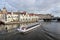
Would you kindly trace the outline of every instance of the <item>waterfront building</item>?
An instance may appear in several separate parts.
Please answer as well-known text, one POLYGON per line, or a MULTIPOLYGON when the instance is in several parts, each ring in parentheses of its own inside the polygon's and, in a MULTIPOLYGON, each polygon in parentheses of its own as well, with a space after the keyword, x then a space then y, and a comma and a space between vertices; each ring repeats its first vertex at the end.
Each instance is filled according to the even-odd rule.
POLYGON ((24 11, 25 12, 16 12, 10 11, 12 12, 8 12, 6 8, 4 6, 3 10, 0 10, 0 16, 2 19, 0 21, 2 21, 6 23, 9 22, 36 22, 37 20, 38 18, 39 20, 39 16, 37 16, 37 14, 32 13, 28 13, 24 11))

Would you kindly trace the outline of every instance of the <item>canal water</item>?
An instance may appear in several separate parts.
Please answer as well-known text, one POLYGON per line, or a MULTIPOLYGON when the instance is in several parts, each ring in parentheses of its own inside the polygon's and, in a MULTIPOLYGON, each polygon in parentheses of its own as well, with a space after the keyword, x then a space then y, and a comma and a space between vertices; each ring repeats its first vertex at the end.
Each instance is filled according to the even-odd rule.
MULTIPOLYGON (((60 40, 60 22, 43 22, 42 20, 41 24, 42 25, 33 31, 29 32, 25 34, 22 34, 19 32, 18 31, 12 32, 9 34, 10 33, 5 34, 1 34, 0 36, 0 40, 60 40)), ((7 29, 16 28, 22 25, 31 25, 33 23, 24 23, 22 24, 18 24, 6 25, 1 25, 0 28, 1 26, 0 30, 4 29, 5 30, 4 26, 5 27, 10 27, 7 29)), ((10 31, 9 30, 9 32, 10 32, 10 31)), ((0 33, 1 33, 1 32, 0 31, 0 33)))

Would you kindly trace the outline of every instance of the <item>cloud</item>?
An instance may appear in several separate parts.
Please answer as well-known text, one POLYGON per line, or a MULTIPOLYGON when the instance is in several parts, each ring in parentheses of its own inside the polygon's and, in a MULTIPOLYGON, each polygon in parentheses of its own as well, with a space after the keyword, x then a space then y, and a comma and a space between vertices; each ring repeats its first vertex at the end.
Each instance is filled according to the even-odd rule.
POLYGON ((30 12, 43 13, 43 14, 46 13, 52 13, 53 15, 57 15, 55 14, 59 15, 60 12, 57 11, 60 11, 60 0, 4 0, 6 1, 2 0, 0 2, 1 2, 0 7, 1 9, 5 1, 6 3, 5 2, 6 6, 7 7, 9 7, 6 9, 11 10, 11 9, 14 10, 22 10, 25 11, 23 10, 30 12), (56 10, 57 12, 58 13, 55 12, 56 10))

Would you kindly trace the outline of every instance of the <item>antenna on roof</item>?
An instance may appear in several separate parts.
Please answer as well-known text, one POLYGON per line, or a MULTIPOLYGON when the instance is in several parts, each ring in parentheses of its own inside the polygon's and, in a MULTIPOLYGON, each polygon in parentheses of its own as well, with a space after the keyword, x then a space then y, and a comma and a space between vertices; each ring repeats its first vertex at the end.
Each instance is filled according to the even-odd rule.
POLYGON ((4 0, 4 7, 2 8, 5 8, 6 2, 6 0, 4 0))
POLYGON ((13 11, 11 9, 11 13, 13 16, 13 11))

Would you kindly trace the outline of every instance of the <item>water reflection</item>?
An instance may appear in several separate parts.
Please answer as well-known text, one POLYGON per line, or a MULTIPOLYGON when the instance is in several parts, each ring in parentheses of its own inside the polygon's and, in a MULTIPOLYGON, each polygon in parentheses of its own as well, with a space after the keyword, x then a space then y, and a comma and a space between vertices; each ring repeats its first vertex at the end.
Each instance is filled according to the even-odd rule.
POLYGON ((26 27, 32 25, 34 23, 23 23, 19 24, 14 24, 4 25, 0 25, 0 32, 2 33, 7 32, 11 32, 17 28, 21 27, 23 25, 26 27))

